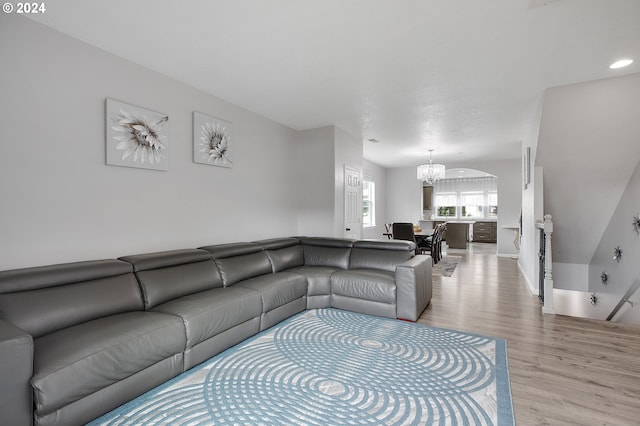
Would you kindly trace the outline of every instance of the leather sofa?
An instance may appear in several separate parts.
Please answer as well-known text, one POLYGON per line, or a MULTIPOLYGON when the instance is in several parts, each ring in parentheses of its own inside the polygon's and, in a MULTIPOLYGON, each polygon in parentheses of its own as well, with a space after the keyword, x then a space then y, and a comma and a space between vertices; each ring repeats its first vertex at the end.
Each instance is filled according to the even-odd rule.
POLYGON ((429 256, 415 255, 415 244, 407 241, 357 241, 345 239, 294 237, 125 256, 120 258, 0 271, 0 415, 4 425, 72 425, 85 423, 113 409, 241 341, 305 309, 331 307, 376 315, 415 321, 431 301, 431 260, 429 256))

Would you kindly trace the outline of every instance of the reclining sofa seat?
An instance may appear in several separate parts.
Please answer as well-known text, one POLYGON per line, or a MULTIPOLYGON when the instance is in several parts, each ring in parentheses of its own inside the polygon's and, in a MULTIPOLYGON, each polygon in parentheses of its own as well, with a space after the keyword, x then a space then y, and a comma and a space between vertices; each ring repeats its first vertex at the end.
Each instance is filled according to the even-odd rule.
POLYGON ((273 267, 274 272, 286 271, 304 275, 308 283, 307 296, 307 309, 315 309, 331 307, 331 288, 330 277, 335 271, 347 269, 349 265, 349 257, 354 240, 332 238, 312 237, 295 237, 293 238, 281 238, 261 241, 257 242, 266 252, 273 267))
POLYGON ((357 241, 346 239, 314 237, 297 237, 265 240, 256 242, 265 250, 272 264, 274 272, 289 271, 305 275, 308 282, 307 309, 330 307, 387 317, 416 321, 431 299, 432 290, 429 278, 431 274, 431 263, 426 256, 415 257, 415 243, 404 241, 357 241))
POLYGON ((262 312, 260 318, 260 330, 264 330, 305 309, 307 294, 307 281, 303 275, 285 271, 274 272, 268 256, 260 245, 255 243, 232 243, 200 247, 210 252, 220 272, 224 288, 239 288, 252 290, 260 296, 262 304, 262 312))
POLYGON ((144 312, 140 290, 130 264, 117 260, 98 260, 14 270, 0 272, 0 323, 5 329, 8 324, 23 337, 16 340, 11 350, 20 352, 25 363, 17 366, 0 361, 2 380, 15 383, 14 389, 3 384, 0 400, 7 404, 0 407, 3 423, 15 425, 34 423, 38 425, 63 424, 67 425, 83 423, 132 399, 145 391, 181 373, 185 339, 182 322, 178 317, 157 312, 144 312))
POLYGON ((337 271, 331 275, 331 301, 332 307, 369 314, 412 321, 416 321, 431 299, 432 288, 430 284, 431 270, 431 262, 428 256, 415 256, 415 243, 406 241, 388 241, 360 240, 353 243, 349 259, 349 269, 337 271))
POLYGON ((145 309, 178 316, 184 324, 186 336, 183 372, 258 332, 260 328, 260 316, 262 312, 262 303, 258 293, 239 287, 232 288, 224 287, 221 275, 209 252, 204 250, 192 249, 184 249, 128 256, 120 258, 132 264, 143 294, 145 309))

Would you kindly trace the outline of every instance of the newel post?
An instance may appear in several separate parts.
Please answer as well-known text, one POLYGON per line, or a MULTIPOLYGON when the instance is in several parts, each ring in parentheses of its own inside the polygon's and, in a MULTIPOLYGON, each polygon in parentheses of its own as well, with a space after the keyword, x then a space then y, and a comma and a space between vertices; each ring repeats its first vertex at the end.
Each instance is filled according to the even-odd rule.
POLYGON ((552 254, 551 241, 553 230, 552 215, 544 215, 543 229, 545 236, 545 243, 544 282, 544 303, 541 311, 545 314, 555 314, 553 292, 552 254))

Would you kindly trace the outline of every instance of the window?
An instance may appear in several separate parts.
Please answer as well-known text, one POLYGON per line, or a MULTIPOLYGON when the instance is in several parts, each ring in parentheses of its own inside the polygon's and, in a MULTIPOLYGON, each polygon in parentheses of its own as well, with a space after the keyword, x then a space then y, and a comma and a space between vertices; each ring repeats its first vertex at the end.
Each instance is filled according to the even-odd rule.
POLYGON ((434 185, 434 193, 435 215, 437 219, 494 219, 498 217, 498 206, 497 179, 494 177, 484 177, 480 178, 446 179, 437 181, 434 185))
POLYGON ((449 193, 435 193, 435 204, 438 217, 456 217, 457 195, 455 192, 449 193))
POLYGON ((488 202, 487 200, 488 210, 487 217, 493 218, 497 218, 498 214, 498 196, 496 191, 491 191, 489 192, 488 193, 488 202))
POLYGON ((483 207, 485 205, 485 194, 479 190, 474 192, 461 192, 460 197, 461 217, 466 218, 484 218, 483 207))
POLYGON ((373 180, 373 178, 365 176, 363 179, 363 227, 375 227, 375 183, 373 180))

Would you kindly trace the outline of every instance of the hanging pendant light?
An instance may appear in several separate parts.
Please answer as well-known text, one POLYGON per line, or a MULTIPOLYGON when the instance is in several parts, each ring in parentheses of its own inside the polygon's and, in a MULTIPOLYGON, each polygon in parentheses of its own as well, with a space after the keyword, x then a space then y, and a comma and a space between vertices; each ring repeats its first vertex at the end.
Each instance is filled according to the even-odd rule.
POLYGON ((445 178, 445 164, 434 164, 432 160, 432 155, 433 149, 429 149, 429 163, 420 165, 417 168, 417 178, 427 183, 431 184, 438 180, 445 178))

